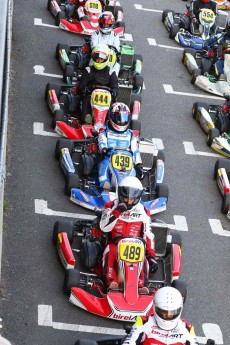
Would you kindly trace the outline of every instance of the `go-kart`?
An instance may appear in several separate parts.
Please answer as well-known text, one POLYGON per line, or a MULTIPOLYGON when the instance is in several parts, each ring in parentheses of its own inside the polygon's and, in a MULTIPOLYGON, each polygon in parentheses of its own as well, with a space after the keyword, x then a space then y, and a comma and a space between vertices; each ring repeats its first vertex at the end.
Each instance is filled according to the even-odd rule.
POLYGON ((230 54, 224 54, 224 80, 221 79, 217 81, 212 74, 214 70, 214 63, 216 62, 218 55, 218 47, 214 48, 207 51, 195 52, 195 50, 190 48, 184 49, 182 61, 185 65, 192 76, 191 83, 196 85, 201 89, 205 91, 219 96, 230 95, 230 54))
POLYGON ((53 242, 56 246, 61 262, 66 270, 63 288, 64 292, 70 296, 69 301, 75 305, 87 311, 98 315, 104 317, 120 321, 134 321, 136 316, 141 315, 147 315, 152 313, 153 296, 156 290, 164 286, 172 285, 182 293, 185 302, 187 290, 185 282, 179 278, 181 265, 181 249, 182 243, 180 234, 166 227, 156 228, 152 222, 152 231, 155 235, 156 257, 159 269, 156 273, 148 275, 148 285, 149 293, 142 293, 138 291, 138 283, 141 270, 144 264, 148 271, 148 266, 145 254, 145 244, 142 238, 127 237, 117 236, 116 240, 118 257, 117 256, 119 286, 117 290, 107 291, 106 285, 102 272, 102 254, 107 242, 107 236, 100 231, 98 219, 92 220, 86 220, 78 219, 74 222, 68 221, 57 221, 54 226, 53 233, 53 242), (101 235, 94 237, 92 234, 92 229, 96 230, 101 235))
POLYGON ((211 147, 216 151, 221 154, 225 156, 230 157, 230 137, 228 133, 230 130, 230 120, 228 103, 230 98, 226 96, 226 102, 222 106, 217 104, 209 104, 202 102, 196 102, 193 104, 193 108, 192 112, 193 116, 199 123, 201 127, 207 135, 207 145, 211 147))
MULTIPOLYGON (((176 40, 179 44, 185 47, 189 47, 193 48, 197 50, 202 50, 203 45, 204 41, 208 39, 212 35, 214 35, 217 31, 220 32, 224 29, 224 24, 222 28, 220 25, 217 29, 216 25, 220 18, 217 19, 213 11, 209 9, 201 9, 199 16, 199 31, 193 31, 193 27, 190 26, 189 11, 189 6, 187 6, 187 11, 184 13, 178 13, 168 9, 164 10, 162 16, 162 21, 169 32, 169 37, 176 40)), ((221 12, 221 16, 225 17, 224 23, 225 24, 227 13, 221 12)), ((220 17, 220 12, 217 16, 220 17)))
POLYGON ((217 4, 218 8, 218 9, 225 10, 230 10, 230 2, 227 0, 215 0, 217 4))
POLYGON ((222 201, 221 209, 222 213, 227 214, 228 218, 230 217, 230 161, 222 158, 216 161, 214 169, 214 178, 217 182, 217 186, 218 186, 223 198, 222 201))
MULTIPOLYGON (((98 19, 102 12, 102 6, 100 2, 94 0, 90 0, 86 1, 85 6, 85 16, 80 20, 74 12, 75 7, 68 3, 60 3, 60 1, 52 0, 48 0, 47 7, 55 17, 55 24, 64 30, 79 34, 87 35, 91 35, 97 30, 99 30, 98 19)), ((115 16, 116 21, 115 25, 114 32, 120 36, 124 36, 125 27, 125 23, 122 21, 123 17, 123 11, 121 7, 116 5, 116 1, 113 1, 113 5, 104 6, 103 10, 107 10, 112 11, 115 16)))
MULTIPOLYGON (((128 176, 136 176, 136 171, 134 167, 132 152, 128 149, 114 148, 109 153, 109 166, 111 177, 112 191, 101 190, 98 179, 98 165, 104 157, 98 152, 97 137, 90 139, 72 141, 67 139, 59 139, 56 144, 55 154, 55 158, 59 160, 61 168, 65 176, 65 193, 70 196, 71 201, 85 208, 94 210, 94 208, 103 209, 105 204, 112 200, 116 199, 117 186, 122 179, 128 176)), ((139 147, 145 172, 145 176, 142 182, 144 189, 141 200, 146 209, 152 214, 158 213, 165 210, 168 199, 168 186, 162 183, 164 175, 164 155, 163 151, 158 151, 154 142, 142 138, 139 142, 139 147)))
MULTIPOLYGON (((121 47, 120 52, 117 52, 116 48, 110 45, 110 60, 109 64, 112 70, 114 69, 117 73, 117 62, 119 59, 120 69, 118 75, 118 81, 120 87, 132 87, 134 93, 141 93, 143 86, 143 77, 140 75, 142 70, 142 65, 143 59, 141 55, 135 53, 133 46, 129 45, 125 43, 121 47)), ((77 45, 71 46, 64 44, 58 44, 56 48, 56 57, 59 60, 60 64, 64 71, 63 80, 67 82, 70 85, 72 85, 78 81, 82 74, 82 70, 89 64, 90 60, 90 46, 89 41, 85 41, 87 42, 82 46, 77 45)))
MULTIPOLYGON (((70 86, 53 83, 48 83, 46 87, 45 96, 49 108, 52 114, 52 126, 57 133, 71 139, 83 139, 89 137, 94 137, 93 132, 97 131, 105 125, 107 114, 110 108, 111 102, 111 97, 110 88, 95 85, 89 92, 91 95, 91 105, 93 121, 94 126, 85 124, 83 124, 80 116, 81 112, 81 102, 77 96, 77 86, 70 86)), ((129 99, 127 96, 127 92, 123 98, 122 89, 121 87, 118 93, 117 100, 122 102, 125 100, 130 109, 133 122, 133 129, 140 131, 140 123, 138 119, 140 111, 141 96, 136 94, 131 94, 129 99)))

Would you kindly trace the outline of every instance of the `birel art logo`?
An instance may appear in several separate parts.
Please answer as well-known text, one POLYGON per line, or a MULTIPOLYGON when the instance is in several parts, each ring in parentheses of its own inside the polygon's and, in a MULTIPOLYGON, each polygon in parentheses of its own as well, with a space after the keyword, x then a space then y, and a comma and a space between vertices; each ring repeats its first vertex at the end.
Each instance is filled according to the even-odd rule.
POLYGON ((118 314, 114 313, 112 317, 114 319, 128 321, 134 321, 136 320, 136 316, 127 316, 120 314, 118 314))

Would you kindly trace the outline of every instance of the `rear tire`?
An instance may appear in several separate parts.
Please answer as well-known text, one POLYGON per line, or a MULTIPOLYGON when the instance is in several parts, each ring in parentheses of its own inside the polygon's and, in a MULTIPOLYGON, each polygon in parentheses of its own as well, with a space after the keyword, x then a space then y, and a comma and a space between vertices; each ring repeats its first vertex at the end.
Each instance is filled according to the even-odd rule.
POLYGON ((116 22, 115 26, 118 27, 123 27, 124 31, 125 34, 125 22, 121 21, 117 21, 119 22, 116 22))
POLYGON ((63 78, 65 82, 67 79, 68 78, 73 78, 75 70, 74 66, 72 65, 66 65, 65 68, 63 78))
POLYGON ((135 93, 139 94, 142 90, 143 88, 144 80, 142 75, 135 75, 134 78, 134 82, 133 89, 134 93, 135 93))
POLYGON ((73 243, 74 235, 74 225, 72 221, 65 221, 61 220, 63 221, 56 221, 53 228, 53 241, 54 245, 57 245, 58 235, 63 232, 66 232, 67 234, 68 239, 71 245, 73 243))
POLYGON ((141 122, 138 120, 131 120, 130 124, 130 128, 133 130, 138 130, 139 132, 139 136, 141 132, 141 122))
POLYGON ((213 140, 220 135, 220 133, 218 129, 216 128, 212 128, 208 130, 207 144, 210 148, 211 147, 213 140))
POLYGON ((156 189, 158 197, 162 197, 167 198, 168 201, 169 195, 169 189, 167 185, 162 183, 158 185, 157 185, 156 189))
POLYGON ((58 43, 56 47, 56 53, 55 55, 56 59, 59 59, 59 50, 65 49, 64 50, 66 51, 67 55, 70 53, 70 46, 66 44, 58 43))
POLYGON ((169 9, 165 9, 162 14, 162 22, 164 23, 165 20, 169 12, 172 12, 173 16, 174 16, 175 13, 173 13, 175 12, 169 9))
POLYGON ((179 26, 177 25, 173 25, 170 30, 169 34, 169 38, 172 39, 174 39, 179 30, 179 26))
POLYGON ((209 107, 209 104, 202 102, 195 102, 194 104, 193 102, 192 114, 194 119, 198 118, 197 117, 196 114, 197 114, 199 106, 200 107, 202 107, 208 111, 209 107))
POLYGON ((65 273, 65 275, 63 287, 63 292, 67 294, 70 294, 71 292, 71 288, 73 287, 77 287, 79 286, 80 278, 80 271, 77 269, 68 269, 65 273))
POLYGON ((48 99, 48 91, 50 90, 54 90, 58 98, 59 98, 61 90, 61 86, 57 83, 47 83, 45 91, 45 101, 49 100, 48 99))
POLYGON ((60 153, 61 149, 66 148, 68 148, 71 156, 72 156, 73 152, 74 145, 72 141, 68 139, 67 139, 62 138, 58 140, 56 144, 55 151, 55 158, 58 159, 60 158, 60 153))
POLYGON ((74 188, 80 188, 80 180, 78 175, 76 174, 70 174, 72 175, 67 175, 66 177, 65 190, 65 194, 69 196, 71 195, 71 189, 74 188))
POLYGON ((185 61, 185 54, 187 53, 191 54, 195 59, 196 53, 195 49, 191 48, 185 48, 183 52, 182 62, 184 65, 185 61))
POLYGON ((64 121, 64 114, 63 110, 59 109, 60 110, 56 110, 53 115, 52 120, 52 127, 54 130, 56 126, 56 122, 59 121, 64 121))
POLYGON ((183 303, 185 303, 187 296, 187 285, 185 281, 179 278, 179 279, 174 280, 171 285, 173 287, 177 289, 181 294, 183 298, 183 303))
POLYGON ((216 161, 214 169, 214 179, 218 178, 217 177, 218 170, 221 168, 224 168, 226 171, 226 173, 229 177, 230 175, 230 161, 226 159, 222 158, 220 158, 216 161))
POLYGON ((221 210, 223 214, 227 214, 230 206, 230 193, 225 193, 227 194, 224 194, 222 202, 221 210))
POLYGON ((61 19, 66 19, 66 15, 65 12, 61 11, 59 12, 58 12, 55 18, 55 25, 57 26, 61 25, 60 24, 61 19))
POLYGON ((192 73, 191 84, 195 84, 196 78, 201 75, 201 70, 198 68, 194 70, 193 71, 192 73))

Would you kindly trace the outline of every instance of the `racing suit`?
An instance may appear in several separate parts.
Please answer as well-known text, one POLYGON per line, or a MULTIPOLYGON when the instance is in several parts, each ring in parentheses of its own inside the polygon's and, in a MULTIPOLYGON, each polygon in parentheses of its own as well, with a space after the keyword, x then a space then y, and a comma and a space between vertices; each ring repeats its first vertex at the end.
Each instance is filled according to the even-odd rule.
POLYGON ((214 36, 205 41, 203 45, 203 48, 208 50, 211 47, 216 44, 223 46, 221 55, 217 60, 214 65, 214 75, 217 79, 221 78, 219 77, 224 74, 224 56, 227 52, 228 55, 230 52, 230 35, 226 33, 220 33, 222 34, 217 34, 214 36))
MULTIPOLYGON (((192 32, 196 32, 199 28, 199 13, 201 9, 209 9, 213 11, 216 16, 217 12, 217 4, 216 2, 211 0, 206 3, 204 3, 200 0, 195 0, 191 2, 190 7, 189 13, 191 21, 191 30, 192 32), (194 22, 194 20, 195 19, 198 21, 194 22)), ((214 24, 211 29, 213 33, 214 31, 215 33, 215 24, 214 24)))
POLYGON ((144 317, 138 316, 135 323, 130 332, 123 341, 121 345, 134 345, 142 343, 144 345, 165 345, 163 344, 172 345, 180 345, 199 345, 194 331, 194 327, 186 321, 181 319, 178 322, 177 326, 173 329, 168 331, 160 328, 157 324, 154 316, 144 317))
MULTIPOLYGON (((154 235, 151 231, 150 224, 151 220, 144 207, 140 202, 129 210, 120 213, 117 208, 119 204, 119 200, 116 200, 105 205, 105 210, 103 211, 100 223, 100 229, 104 232, 111 232, 110 240, 103 253, 103 269, 108 287, 112 281, 118 282, 117 271, 116 267, 117 261, 117 243, 112 241, 115 237, 120 235, 126 237, 142 237, 146 242, 146 253, 148 258, 155 258, 155 252, 154 245, 155 247, 154 235)), ((145 283, 145 279, 147 278, 148 264, 144 263, 138 284, 139 287, 143 287, 145 283)))
MULTIPOLYGON (((91 49, 97 45, 102 44, 107 44, 107 45, 115 47, 117 52, 116 53, 117 56, 120 51, 120 40, 118 35, 113 31, 112 30, 109 34, 105 34, 103 33, 99 30, 96 30, 91 37, 91 49)), ((117 75, 118 76, 120 69, 120 64, 116 61, 115 65, 113 66, 112 67, 112 71, 115 71, 117 75)))
POLYGON ((89 66, 91 67, 86 67, 84 71, 82 72, 82 76, 80 84, 78 88, 79 93, 83 95, 82 106, 81 119, 83 123, 86 115, 87 114, 91 114, 91 95, 89 94, 84 95, 86 88, 90 89, 92 87, 97 85, 102 86, 106 86, 110 88, 111 90, 112 98, 115 99, 118 92, 118 80, 117 76, 115 72, 110 71, 110 68, 107 66, 101 70, 97 70, 94 66, 89 66))
MULTIPOLYGON (((128 149, 130 148, 133 154, 133 160, 135 165, 139 168, 142 166, 142 162, 140 153, 136 137, 133 134, 133 132, 130 128, 123 132, 118 132, 108 127, 106 127, 104 131, 99 133, 98 139, 99 147, 99 151, 102 152, 104 148, 123 148, 128 149)), ((104 183, 107 182, 111 185, 111 173, 109 167, 109 158, 107 155, 100 163, 98 168, 100 187, 103 188, 104 183)))

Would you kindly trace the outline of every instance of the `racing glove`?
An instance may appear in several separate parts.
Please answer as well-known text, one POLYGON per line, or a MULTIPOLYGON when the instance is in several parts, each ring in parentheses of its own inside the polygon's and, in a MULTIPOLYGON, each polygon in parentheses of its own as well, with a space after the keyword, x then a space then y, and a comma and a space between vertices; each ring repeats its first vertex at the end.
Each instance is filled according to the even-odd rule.
POLYGON ((158 268, 158 264, 155 258, 153 257, 148 257, 147 259, 149 263, 149 272, 152 274, 156 272, 157 272, 158 268))
POLYGON ((143 169, 143 164, 140 163, 136 165, 135 168, 137 177, 139 180, 143 180, 145 176, 145 173, 143 169))
POLYGON ((121 203, 113 210, 112 215, 116 218, 118 218, 121 214, 127 210, 127 207, 125 203, 121 203))
POLYGON ((109 152, 113 149, 111 148, 109 148, 103 147, 101 151, 102 155, 105 156, 109 156, 109 152))

